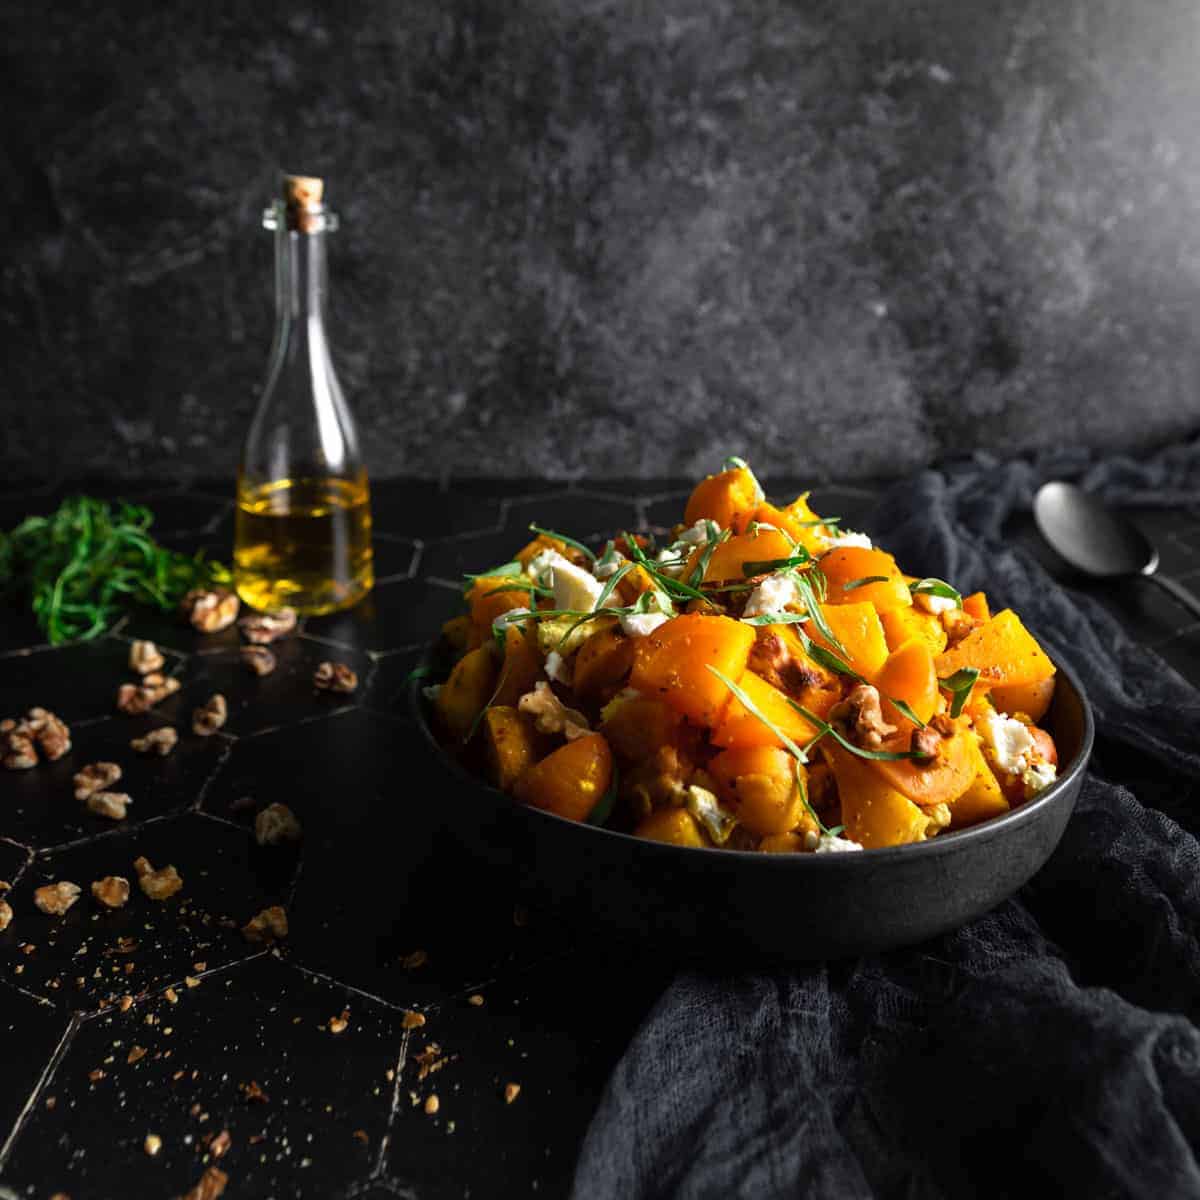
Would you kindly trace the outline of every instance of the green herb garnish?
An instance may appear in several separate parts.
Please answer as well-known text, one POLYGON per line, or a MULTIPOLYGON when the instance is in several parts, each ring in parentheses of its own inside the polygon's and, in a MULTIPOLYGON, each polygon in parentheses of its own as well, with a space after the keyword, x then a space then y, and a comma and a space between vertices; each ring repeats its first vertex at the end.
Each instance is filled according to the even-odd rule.
POLYGON ((961 713, 980 674, 978 669, 971 667, 964 667, 945 678, 939 678, 939 686, 950 694, 952 698, 949 714, 952 718, 957 718, 961 713))
POLYGON ((855 745, 840 734, 835 727, 793 700, 789 696, 785 698, 790 707, 820 730, 820 736, 831 736, 844 748, 858 757, 881 761, 912 760, 915 756, 911 751, 901 752, 868 750, 855 745))
POLYGON ((133 603, 170 611, 191 588, 230 584, 230 569, 199 554, 191 556, 162 547, 148 534, 154 517, 148 508, 121 501, 111 503, 84 495, 68 498, 49 516, 30 516, 7 534, 0 534, 0 593, 29 600, 39 625, 52 644, 98 636, 114 625, 133 603))
POLYGON ((602 827, 606 825, 611 815, 617 798, 619 785, 619 770, 614 761, 612 772, 612 778, 609 787, 593 808, 586 819, 586 824, 602 827))
POLYGON ((870 584, 884 582, 888 582, 888 578, 881 576, 876 575, 859 578, 842 584, 843 591, 851 591, 870 584))
POLYGON ((806 565, 813 560, 806 550, 800 549, 800 553, 787 558, 767 560, 750 560, 742 563, 743 574, 747 577, 763 574, 773 573, 777 571, 806 565))
POLYGON ((704 581, 705 575, 716 548, 731 535, 729 530, 721 531, 712 520, 706 522, 707 540, 704 548, 687 582, 689 587, 698 588, 704 581))
POLYGON ((527 528, 536 533, 557 540, 575 549, 585 555, 590 562, 595 562, 596 556, 594 552, 580 542, 564 534, 538 526, 532 523, 527 528))
POLYGON ((887 697, 891 704, 898 710, 908 719, 922 729, 926 727, 926 723, 922 721, 906 702, 893 697, 887 697))
POLYGON ((944 581, 936 578, 926 578, 909 584, 909 590, 913 595, 926 594, 953 600, 958 608, 963 608, 962 597, 960 592, 944 581))

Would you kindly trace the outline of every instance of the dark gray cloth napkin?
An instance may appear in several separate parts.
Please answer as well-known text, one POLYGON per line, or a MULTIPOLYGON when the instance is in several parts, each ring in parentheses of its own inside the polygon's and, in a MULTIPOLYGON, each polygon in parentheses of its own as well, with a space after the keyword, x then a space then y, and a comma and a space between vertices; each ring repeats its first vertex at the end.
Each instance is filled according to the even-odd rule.
POLYGON ((1034 464, 980 459, 894 486, 881 503, 870 531, 911 570, 987 591, 994 607, 1013 606, 1052 654, 1076 667, 1094 707, 1098 737, 1091 771, 1059 849, 1035 879, 1008 902, 963 929, 911 949, 776 974, 679 977, 662 996, 613 1073, 584 1143, 573 1190, 577 1199, 659 1197, 976 1197, 1036 1194, 1037 1185, 1063 1196, 1200 1197, 1200 693, 1128 636, 1097 600, 1056 586, 1033 558, 1005 543, 1001 531, 1008 514, 1027 507, 1043 478, 1075 478, 1116 502, 1194 506, 1200 499, 1200 448, 1188 443, 1145 462, 1119 460, 1096 464, 1068 453, 1034 464))

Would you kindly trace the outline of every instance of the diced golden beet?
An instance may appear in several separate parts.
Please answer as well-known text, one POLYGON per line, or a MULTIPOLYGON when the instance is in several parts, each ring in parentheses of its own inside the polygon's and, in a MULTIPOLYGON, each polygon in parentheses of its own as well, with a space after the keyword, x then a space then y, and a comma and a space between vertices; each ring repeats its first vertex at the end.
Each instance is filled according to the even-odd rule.
MULTIPOLYGON (((739 685, 757 709, 786 736, 801 747, 819 731, 793 709, 782 692, 748 670, 742 675, 739 685)), ((713 745, 725 748, 753 746, 772 746, 782 748, 785 743, 735 696, 730 702, 720 726, 712 734, 711 741, 713 745)))
POLYGON ((505 629, 505 653, 494 703, 503 706, 516 706, 521 696, 533 690, 534 684, 543 674, 541 657, 537 649, 536 635, 519 624, 512 624, 505 629))
POLYGON ((807 549, 814 556, 818 555, 826 548, 828 541, 828 528, 820 524, 821 518, 813 511, 808 502, 809 493, 805 492, 782 510, 778 510, 782 516, 782 521, 775 521, 807 549))
POLYGON ((790 853, 803 852, 805 848, 805 837, 801 834, 788 832, 780 834, 768 835, 762 838, 758 845, 758 851, 766 853, 790 853))
POLYGON ((489 634, 494 618, 514 608, 527 608, 531 606, 532 593, 522 588, 513 588, 521 581, 513 576, 490 576, 475 580, 467 596, 472 621, 485 636, 489 634))
POLYGON ((735 468, 707 478, 699 483, 693 491, 685 507, 684 523, 690 526, 700 519, 713 519, 722 529, 729 528, 738 534, 744 531, 763 498, 762 494, 751 472, 744 468, 735 468))
POLYGON ((616 617, 605 615, 580 623, 577 617, 568 616, 550 617, 538 620, 536 627, 536 638, 539 650, 543 658, 555 651, 565 658, 573 654, 597 631, 614 626, 618 622, 616 617))
MULTIPOLYGON (((792 544, 784 535, 774 530, 758 530, 734 536, 716 546, 713 550, 703 577, 704 581, 740 580, 746 577, 743 565, 748 562, 761 562, 789 558, 793 553, 792 544)), ((706 552, 706 546, 700 545, 691 555, 681 577, 689 581, 706 552)))
POLYGON ((819 566, 828 581, 827 599, 830 604, 871 603, 880 614, 891 610, 912 607, 911 594, 897 567, 893 556, 881 550, 855 546, 835 547, 820 557, 819 566), (847 591, 844 585, 863 579, 881 577, 884 581, 860 585, 847 591))
POLYGON ((632 605, 642 593, 654 590, 655 585, 652 577, 642 566, 634 564, 617 584, 616 591, 621 602, 627 605, 632 605))
POLYGON ((523 567, 527 566, 537 554, 547 550, 552 550, 556 551, 573 562, 581 563, 583 557, 580 552, 559 539, 539 534, 515 555, 515 559, 520 562, 523 567))
POLYGON ((796 763, 788 752, 773 747, 757 746, 724 750, 711 761, 708 767, 709 772, 718 782, 727 800, 734 809, 740 823, 753 833, 764 835, 791 831, 799 825, 807 812, 803 797, 796 782, 796 763))
POLYGON ((647 761, 663 746, 676 744, 683 719, 680 714, 661 701, 646 696, 617 700, 601 728, 613 751, 622 762, 629 764, 647 761))
POLYGON ((963 597, 962 607, 967 614, 981 621, 986 621, 990 619, 991 615, 985 593, 979 591, 963 597))
POLYGON ((503 791, 511 791, 520 775, 536 761, 539 738, 533 718, 509 706, 493 706, 485 712, 481 725, 483 735, 489 779, 503 791))
POLYGON ((832 706, 841 698, 843 678, 808 656, 794 625, 755 626, 755 643, 748 661, 748 669, 820 717, 824 717, 832 706))
MULTIPOLYGON (((865 679, 872 680, 887 659, 888 649, 880 619, 873 605, 861 602, 836 605, 822 604, 821 609, 830 628, 844 649, 847 663, 865 679)), ((805 630, 813 641, 840 655, 837 649, 828 643, 816 628, 813 621, 805 623, 805 630)))
POLYGON ((605 628, 601 628, 592 633, 577 652, 573 661, 573 690, 581 699, 589 700, 599 696, 602 692, 620 685, 632 668, 635 642, 621 631, 619 623, 605 628))
POLYGON ((698 724, 710 727, 720 722, 731 695, 724 683, 707 668, 711 665, 728 678, 737 681, 742 677, 754 639, 753 628, 729 617, 698 614, 685 614, 668 621, 648 636, 636 639, 634 664, 629 685, 644 694, 659 698, 698 724))
POLYGON ((497 680, 497 666, 491 645, 485 643, 464 655, 455 666, 446 682, 438 690, 434 704, 440 724, 452 739, 459 741, 465 739, 477 717, 492 696, 497 680))
MULTIPOLYGON (((974 775, 974 764, 969 750, 975 735, 961 722, 951 738, 943 738, 937 756, 932 760, 866 760, 887 785, 902 793, 919 806, 928 807, 942 803, 952 804, 970 785, 974 775)), ((909 734, 901 733, 885 742, 885 748, 892 751, 908 749, 909 734)))
POLYGON ((608 743, 602 735, 593 733, 570 741, 524 771, 515 784, 514 795, 523 803, 546 810, 575 821, 585 821, 608 789, 612 778, 612 757, 608 743))
POLYGON ((841 806, 841 819, 845 827, 845 836, 867 848, 877 848, 911 843, 925 840, 931 827, 930 819, 918 805, 888 784, 866 761, 837 746, 828 745, 825 750, 835 774, 841 806))
POLYGON ((1005 609, 974 630, 953 647, 937 657, 936 666, 939 676, 943 678, 964 667, 976 667, 980 672, 981 683, 987 687, 1033 683, 1053 676, 1056 668, 1011 609, 1005 609))
POLYGON ((938 616, 913 606, 889 610, 880 616, 889 650, 894 650, 911 638, 918 637, 927 643, 935 657, 946 649, 947 635, 938 616))
POLYGON ((698 823, 687 809, 681 808, 659 809, 645 817, 634 829, 634 836, 674 845, 700 848, 709 845, 698 823))
POLYGON ((970 786, 951 803, 951 829, 962 828, 1008 811, 1010 806, 996 777, 987 762, 981 750, 978 737, 972 734, 966 738, 973 776, 970 786))
POLYGON ((452 618, 443 624, 441 632, 443 639, 447 645, 456 655, 460 655, 479 644, 481 639, 469 615, 465 614, 452 618))
POLYGON ((873 682, 884 699, 884 719, 910 731, 914 724, 889 700, 899 700, 908 705, 922 722, 928 722, 937 709, 939 700, 938 682, 932 654, 927 643, 915 637, 891 653, 873 682))
POLYGON ((1034 722, 1039 721, 1048 710, 1054 695, 1056 680, 1053 675, 1048 678, 1028 683, 997 686, 990 689, 990 694, 997 710, 1008 714, 1024 713, 1034 722))

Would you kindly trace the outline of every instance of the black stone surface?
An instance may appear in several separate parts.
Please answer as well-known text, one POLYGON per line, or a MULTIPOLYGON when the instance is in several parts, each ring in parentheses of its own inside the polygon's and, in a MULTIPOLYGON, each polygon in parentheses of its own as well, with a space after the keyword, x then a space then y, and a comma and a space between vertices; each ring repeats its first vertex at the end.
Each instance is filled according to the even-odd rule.
POLYGON ((476 0, 294 7, 131 2, 116 7, 7 3, 0 14, 6 270, 0 278, 7 376, 0 471, 175 478, 228 472, 248 426, 271 335, 271 245, 258 220, 280 167, 324 175, 344 225, 332 244, 333 341, 375 476, 692 476, 734 449, 765 471, 791 469, 832 479, 889 475, 981 445, 1009 452, 1062 442, 1118 449, 1164 442, 1194 427, 1200 408, 1194 313, 1200 300, 1194 3, 1190 0, 1056 0, 937 0, 918 6, 859 0, 805 4, 480 3, 476 0))
MULTIPOLYGON (((529 519, 602 534, 630 520, 665 526, 678 517, 687 492, 669 481, 547 491, 544 512, 526 500, 537 488, 471 483, 439 493, 423 533, 406 489, 385 489, 375 507, 379 533, 423 550, 413 575, 384 585, 355 612, 311 621, 280 647, 280 673, 258 681, 232 662, 233 636, 199 637, 170 617, 138 614, 100 642, 0 656, 0 712, 18 712, 38 702, 72 717, 74 747, 67 759, 22 773, 0 772, 0 878, 11 883, 12 925, 0 935, 0 1031, 5 1039, 0 1097, 0 1187, 20 1196, 182 1195, 210 1165, 228 1172, 230 1196, 425 1197, 565 1195, 579 1143, 609 1071, 673 967, 518 906, 514 879, 463 857, 437 816, 450 798, 425 785, 417 733, 402 705, 402 686, 421 645, 460 604, 457 586, 429 582, 429 575, 492 563, 461 560, 466 546, 504 558, 523 541, 529 519), (160 628, 185 689, 150 715, 132 719, 112 712, 115 685, 127 676, 128 636, 160 628), (174 863, 185 883, 178 896, 154 903, 136 888, 126 909, 102 911, 87 892, 91 880, 116 872, 134 881, 133 859, 143 853, 157 867, 174 863), (70 793, 72 772, 99 757, 120 762, 134 803, 124 823, 88 815, 70 793), (252 834, 255 813, 275 800, 291 806, 304 827, 301 843, 259 847, 252 834), (322 656, 355 664, 363 683, 351 697, 315 696, 307 675, 322 656), (197 738, 187 727, 191 706, 218 686, 231 698, 231 722, 216 738, 197 738), (239 927, 266 904, 286 906, 290 936, 272 949, 246 943, 239 927), (129 738, 167 720, 181 727, 181 744, 168 759, 140 759, 128 750, 129 738), (31 896, 44 882, 76 881, 85 893, 63 919, 38 913, 31 896), (226 1129, 230 1148, 214 1160, 213 1138, 226 1129), (150 1133, 163 1141, 154 1157, 143 1149, 150 1133), (505 1103, 505 1084, 519 1084, 519 1096, 505 1103), (252 1080, 266 1099, 246 1098, 252 1080)), ((1142 583, 1096 592, 1178 669, 1200 682, 1200 634, 1188 615, 1142 583)), ((1200 583, 1200 515, 1136 513, 1179 569, 1200 583)), ((220 527, 225 504, 220 487, 174 494, 163 523, 196 522, 181 544, 198 545, 220 527)), ((814 505, 869 530, 870 487, 828 487, 814 492, 814 505)), ((1011 536, 1041 554, 1032 528, 1015 524, 1011 536)), ((20 630, 19 613, 4 610, 3 628, 20 630)), ((1066 583, 1074 582, 1047 553, 1046 562, 1066 583)))

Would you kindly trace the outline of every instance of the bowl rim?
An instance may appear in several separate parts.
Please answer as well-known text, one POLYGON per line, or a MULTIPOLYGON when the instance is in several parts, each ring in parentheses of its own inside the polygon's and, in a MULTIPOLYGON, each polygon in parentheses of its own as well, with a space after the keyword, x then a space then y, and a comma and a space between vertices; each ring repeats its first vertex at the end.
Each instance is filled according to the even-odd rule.
POLYGON ((420 670, 437 659, 437 642, 427 646, 407 683, 409 708, 424 737, 447 769, 463 783, 489 794, 523 818, 586 831, 640 851, 680 852, 695 855, 716 855, 716 861, 735 863, 746 862, 782 864, 775 869, 794 869, 798 862, 811 864, 807 869, 838 869, 834 864, 867 863, 873 865, 894 860, 898 856, 904 861, 942 856, 990 840, 1036 820, 1046 809, 1055 807, 1064 795, 1076 796, 1075 782, 1085 771, 1094 746, 1095 726, 1091 703, 1074 667, 1052 659, 1057 673, 1066 678, 1079 703, 1083 719, 1082 738, 1076 754, 1054 782, 1033 799, 1008 812, 960 830, 943 833, 926 841, 866 849, 848 854, 771 853, 749 850, 680 846, 637 837, 633 834, 577 821, 520 803, 507 793, 473 773, 443 748, 426 717, 425 674, 420 670))

